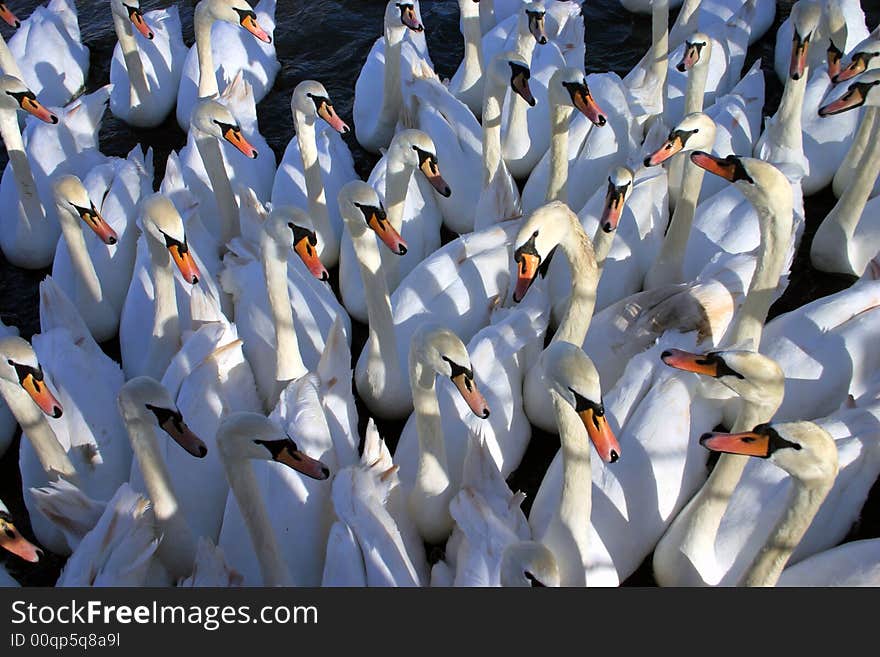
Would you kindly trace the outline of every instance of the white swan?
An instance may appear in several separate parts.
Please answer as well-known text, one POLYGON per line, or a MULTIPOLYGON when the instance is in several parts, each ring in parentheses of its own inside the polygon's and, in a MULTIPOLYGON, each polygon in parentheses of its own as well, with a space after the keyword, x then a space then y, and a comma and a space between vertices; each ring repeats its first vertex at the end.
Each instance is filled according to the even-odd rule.
POLYGON ((16 59, 24 82, 48 105, 54 107, 64 107, 83 90, 88 74, 90 53, 86 45, 82 44, 76 6, 74 0, 51 0, 44 6, 38 6, 28 18, 23 21, 9 41, 9 50, 16 59))
POLYGON ((339 259, 340 241, 344 232, 338 206, 335 202, 342 185, 357 178, 351 153, 339 135, 348 133, 351 129, 336 113, 327 90, 318 81, 306 80, 296 85, 291 98, 291 110, 294 119, 295 137, 289 143, 274 178, 271 199, 275 206, 289 205, 307 210, 312 220, 318 239, 318 255, 327 268, 335 266, 339 259))
POLYGON ((0 132, 9 157, 9 164, 2 177, 10 182, 0 188, 0 197, 8 211, 3 213, 0 223, 0 246, 7 260, 16 266, 33 269, 46 267, 50 264, 60 232, 57 220, 46 208, 41 200, 18 124, 17 110, 25 110, 49 124, 58 124, 59 118, 39 103, 33 93, 17 78, 6 75, 0 77, 0 132), (12 176, 5 175, 11 169, 12 176))
MULTIPOLYGON (((431 189, 448 198, 453 192, 442 176, 435 145, 425 132, 409 129, 396 133, 387 152, 373 170, 367 182, 377 190, 385 206, 388 221, 401 235, 407 246, 407 257, 401 259, 387 251, 381 251, 382 267, 390 292, 394 291, 399 283, 413 268, 439 248, 442 216, 431 189)), ((341 298, 352 318, 364 323, 368 320, 362 284, 351 240, 347 232, 343 232, 340 250, 339 274, 341 298)))
POLYGON ((480 22, 480 13, 484 4, 470 0, 458 0, 460 15, 460 26, 464 41, 464 52, 462 60, 449 82, 448 89, 453 95, 467 106, 475 116, 479 117, 482 112, 485 58, 481 41, 482 33, 480 22))
POLYGON ((401 50, 408 30, 419 33, 425 31, 416 11, 416 3, 410 0, 391 0, 387 3, 384 18, 384 35, 375 42, 356 80, 353 112, 356 139, 368 151, 378 153, 381 148, 387 147, 393 136, 401 108, 401 50))
MULTIPOLYGON (((11 444, 18 425, 15 417, 7 405, 4 398, 0 398, 0 458, 5 454, 11 444)), ((19 334, 19 329, 15 326, 7 326, 0 320, 0 338, 13 336, 17 337, 19 334)))
POLYGON ((156 127, 164 121, 175 105, 187 50, 182 38, 182 28, 177 7, 141 13, 138 0, 111 0, 111 10, 118 43, 114 49, 110 70, 110 81, 113 87, 110 97, 110 111, 130 125, 141 128, 156 127))
POLYGON ((221 90, 241 72, 252 88, 255 102, 259 102, 269 91, 280 68, 272 38, 276 0, 260 0, 255 9, 243 0, 205 0, 197 5, 193 20, 196 43, 190 50, 185 61, 178 92, 176 114, 178 123, 185 132, 189 130, 191 113, 199 100, 217 97, 221 90), (251 35, 245 35, 239 28, 246 30, 251 35))
POLYGON ((127 159, 115 158, 92 170, 84 182, 75 176, 65 175, 55 179, 54 185, 57 214, 61 223, 63 240, 59 240, 53 263, 52 274, 59 286, 76 306, 96 341, 101 342, 116 336, 124 301, 131 279, 136 252, 136 228, 131 218, 140 199, 150 193, 152 186, 152 151, 148 152, 146 162, 140 148, 136 145, 127 159), (92 230, 88 233, 83 232, 82 223, 92 230), (92 199, 99 199, 97 207, 92 199))
POLYGON ((820 587, 843 586, 849 587, 860 586, 880 586, 880 540, 875 538, 849 542, 815 555, 783 570, 777 582, 777 586, 784 587, 807 586, 820 587))

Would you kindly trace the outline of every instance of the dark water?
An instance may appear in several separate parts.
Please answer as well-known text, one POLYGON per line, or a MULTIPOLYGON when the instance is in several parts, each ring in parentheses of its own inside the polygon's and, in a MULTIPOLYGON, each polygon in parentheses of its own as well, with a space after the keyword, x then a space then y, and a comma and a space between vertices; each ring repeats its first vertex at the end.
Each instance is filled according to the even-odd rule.
MULTIPOLYGON (((317 79, 325 85, 341 117, 351 123, 355 80, 371 46, 380 33, 386 0, 278 0, 274 38, 281 68, 272 90, 257 108, 261 130, 279 161, 294 131, 289 104, 293 88, 304 79, 317 79)), ((630 14, 614 1, 587 1, 584 11, 587 44, 586 73, 612 71, 624 76, 651 45, 650 16, 630 14)), ((818 224, 835 202, 827 189, 806 201, 807 229, 788 290, 771 311, 772 316, 848 286, 852 279, 817 274, 809 265, 809 245, 818 224)), ((172 116, 160 127, 150 130, 134 130, 107 112, 100 134, 101 150, 106 154, 124 157, 137 143, 153 147, 157 186, 163 175, 167 154, 185 145, 185 136, 172 116)), ((5 323, 18 326, 24 338, 38 331, 37 284, 49 271, 26 271, 11 266, 0 256, 0 316, 5 323)), ((451 76, 462 56, 463 46, 458 27, 458 5, 452 0, 421 0, 421 10, 431 56, 441 77, 451 76)), ((87 92, 109 82, 109 65, 116 41, 108 1, 81 1, 77 1, 82 39, 92 52, 87 92)), ((511 488, 525 490, 528 496, 523 509, 527 511, 545 470, 559 446, 558 438, 536 432, 521 467, 510 478, 511 488)), ((767 87, 765 114, 773 114, 782 90, 772 69, 776 28, 789 13, 792 1, 778 1, 775 27, 750 49, 745 71, 758 57, 762 57, 767 87)), ((0 496, 21 519, 20 485, 15 445, 0 463, 0 496)), ((60 561, 50 561, 38 570, 17 563, 7 565, 30 584, 53 584, 60 561)), ((880 536, 880 495, 872 495, 860 526, 854 530, 853 538, 880 536)), ((354 155, 358 173, 366 179, 377 159, 360 148, 352 133, 345 138, 354 155)), ((178 1, 186 44, 193 43, 192 23, 194 0, 178 1)), ((7 4, 24 20, 39 3, 34 0, 13 0, 7 4)), ((872 28, 880 19, 880 3, 862 0, 872 28)), ((627 583, 652 584, 647 563, 627 583)), ((380 425, 383 434, 393 447, 399 425, 380 425)), ((169 6, 168 0, 141 0, 142 11, 169 6)), ((8 40, 12 29, 3 24, 0 29, 8 40)), ((6 153, 1 151, 0 166, 5 167, 6 153)), ((366 423, 366 414, 361 406, 362 425, 366 423)), ((30 530, 22 517, 25 533, 30 530)))

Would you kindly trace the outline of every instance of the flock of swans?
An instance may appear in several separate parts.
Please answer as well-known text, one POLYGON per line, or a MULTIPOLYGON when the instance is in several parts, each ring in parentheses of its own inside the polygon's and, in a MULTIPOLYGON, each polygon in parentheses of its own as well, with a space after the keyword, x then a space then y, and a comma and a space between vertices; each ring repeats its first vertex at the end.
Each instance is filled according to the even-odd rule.
POLYGON ((616 586, 650 557, 659 585, 880 585, 880 538, 843 543, 880 472, 880 352, 869 347, 880 328, 880 228, 875 207, 880 162, 880 32, 869 32, 858 0, 798 0, 777 33, 774 71, 785 84, 779 110, 764 121, 764 78, 758 62, 745 72, 746 50, 774 23, 774 0, 623 0, 624 8, 652 14, 653 47, 630 73, 585 74, 585 25, 577 0, 458 0, 465 56, 449 80, 434 71, 417 0, 390 0, 381 30, 354 85, 353 138, 381 158, 364 183, 342 136, 352 131, 319 80, 301 80, 290 97, 295 131, 278 166, 257 123, 256 108, 280 70, 273 40, 275 0, 201 0, 194 9, 195 46, 186 48, 176 7, 142 13, 137 0, 109 0, 117 41, 107 86, 80 96, 90 66, 72 0, 51 0, 20 21, 13 2, 0 3, 0 15, 16 32, 0 49, 0 133, 10 158, 0 185, 0 250, 18 268, 52 270, 39 286, 40 331, 28 342, 0 324, 0 455, 21 427, 19 462, 22 492, 34 541, 26 539, 0 501, 0 546, 9 552, 0 585, 17 585, 15 563, 40 561, 48 550, 67 559, 56 586, 616 586), (852 286, 767 321, 768 310, 785 289, 805 228, 804 197, 831 186, 839 200, 815 233, 809 255, 814 269, 856 277, 852 286), (102 155, 97 134, 107 106, 114 116, 138 128, 158 126, 174 111, 188 143, 169 156, 158 193, 153 190, 153 151, 135 147, 125 158, 102 155), (522 460, 536 427, 559 436, 560 446, 526 515, 507 480, 522 460), (401 421, 403 428, 392 454, 372 419, 401 421), (363 351, 352 351, 353 320, 369 327, 363 351), (120 363, 98 347, 118 335, 120 363), (358 415, 371 415, 361 438, 358 415), (670 28, 670 4, 682 5, 670 28), (444 244, 441 229, 458 234, 444 244))

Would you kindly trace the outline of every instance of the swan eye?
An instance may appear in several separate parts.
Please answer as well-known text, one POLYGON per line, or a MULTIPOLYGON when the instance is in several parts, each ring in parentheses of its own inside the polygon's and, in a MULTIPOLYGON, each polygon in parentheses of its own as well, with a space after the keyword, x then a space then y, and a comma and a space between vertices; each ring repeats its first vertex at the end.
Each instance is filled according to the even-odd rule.
POLYGON ((537 238, 539 235, 539 231, 534 231, 532 235, 533 238, 537 238))

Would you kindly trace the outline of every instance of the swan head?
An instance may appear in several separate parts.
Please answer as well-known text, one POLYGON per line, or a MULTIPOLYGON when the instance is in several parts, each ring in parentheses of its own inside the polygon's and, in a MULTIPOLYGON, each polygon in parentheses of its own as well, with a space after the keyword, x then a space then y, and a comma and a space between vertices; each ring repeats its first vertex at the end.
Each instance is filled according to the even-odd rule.
POLYGON ((117 397, 117 403, 122 417, 129 420, 145 418, 168 435, 176 443, 192 456, 203 459, 208 453, 207 446, 185 423, 182 415, 165 387, 153 378, 145 376, 131 378, 122 386, 117 397))
POLYGON ((20 20, 16 16, 8 7, 6 3, 0 2, 0 18, 4 21, 11 27, 15 29, 19 28, 21 24, 20 20))
POLYGON ((420 14, 417 0, 390 0, 386 6, 384 21, 386 32, 399 32, 403 33, 407 29, 417 32, 424 32, 424 27, 420 18, 420 14))
POLYGON ((676 126, 671 131, 666 141, 656 150, 645 158, 644 163, 646 167, 655 166, 661 164, 680 152, 687 152, 697 150, 710 150, 714 144, 716 135, 716 124, 709 116, 701 112, 696 112, 688 115, 676 126))
MULTIPOLYGON (((465 346, 457 335, 447 328, 430 323, 419 327, 411 339, 409 356, 411 364, 419 363, 428 369, 419 368, 427 376, 428 381, 412 381, 412 385, 421 385, 425 387, 434 387, 434 373, 449 377, 470 409, 475 415, 484 419, 489 417, 490 411, 485 399, 477 388, 469 355, 465 346)), ((411 371, 417 371, 411 367, 411 371)))
POLYGON ((666 365, 677 369, 696 373, 716 379, 735 392, 747 402, 772 407, 772 413, 781 404, 784 392, 784 374, 776 361, 755 351, 744 349, 732 349, 711 351, 704 354, 696 354, 677 349, 663 351, 661 358, 666 365))
MULTIPOLYGON (((567 205, 559 201, 554 201, 538 208, 528 217, 518 232, 513 244, 514 254, 514 262, 517 268, 517 281, 513 296, 514 303, 520 302, 538 275, 546 276, 546 272, 557 247, 561 242, 570 236, 572 222, 579 223, 577 217, 567 205)), ((591 258, 595 263, 591 242, 587 239, 584 246, 591 258)))
POLYGON ((494 86, 502 88, 509 84, 511 89, 531 106, 535 106, 536 102, 529 85, 529 81, 531 74, 529 66, 525 59, 514 51, 507 51, 499 54, 493 59, 488 72, 490 78, 494 86))
POLYGON ((402 256, 407 253, 406 243, 388 219, 385 210, 377 193, 371 186, 359 179, 348 183, 341 188, 338 197, 340 213, 349 231, 353 238, 361 237, 368 230, 372 230, 387 247, 394 253, 402 256))
POLYGON ((407 129, 396 133, 388 150, 389 158, 398 158, 404 165, 412 170, 418 169, 432 186, 436 192, 447 198, 452 194, 451 189, 442 176, 440 170, 434 142, 429 135, 419 129, 407 129))
POLYGON ((712 45, 711 39, 702 32, 696 32, 690 39, 685 41, 684 53, 682 59, 676 66, 677 70, 683 73, 695 68, 707 66, 711 57, 712 45))
POLYGON ((244 0, 203 0, 195 7, 194 22, 205 21, 211 22, 219 20, 240 26, 249 32, 256 38, 265 43, 272 43, 272 38, 259 24, 253 8, 244 0))
POLYGON ((319 82, 312 80, 307 80, 298 84, 294 90, 291 100, 291 110, 293 114, 300 113, 308 117, 319 117, 339 133, 344 134, 350 132, 350 128, 336 113, 326 88, 319 82))
POLYGON ((285 251, 292 247, 312 275, 320 281, 329 281, 329 273, 319 259, 317 247, 318 240, 312 222, 307 213, 300 209, 290 206, 278 206, 273 208, 264 226, 264 230, 268 236, 285 251))
POLYGON ((176 208, 170 200, 160 193, 156 193, 141 201, 142 225, 147 236, 168 250, 175 264, 188 282, 194 285, 199 282, 201 275, 197 265, 189 248, 182 220, 176 208))
POLYGON ((850 55, 850 61, 849 65, 831 78, 834 83, 844 82, 867 71, 880 68, 880 38, 872 37, 860 44, 858 51, 854 52, 850 55))
POLYGON ((539 363, 550 386, 550 390, 575 410, 583 423, 590 440, 605 463, 614 463, 619 459, 621 453, 620 446, 612 430, 605 414, 598 373, 592 361, 580 347, 563 341, 557 341, 550 344, 541 354, 539 363))
POLYGON ((503 551, 500 567, 501 586, 506 587, 560 587, 560 576, 557 562, 555 556, 551 550, 541 543, 534 541, 520 541, 508 545, 503 551))
POLYGON ((277 462, 313 479, 326 480, 330 475, 330 469, 318 460, 310 457, 300 450, 292 439, 276 424, 268 418, 260 414, 251 412, 237 412, 229 415, 221 422, 216 435, 218 449, 224 461, 260 460, 277 462))
POLYGON ((818 112, 820 116, 825 117, 842 113, 865 105, 875 107, 880 106, 880 70, 873 70, 864 74, 850 84, 846 93, 836 100, 820 108, 818 112))
POLYGON ((793 5, 790 16, 793 28, 793 36, 789 74, 791 80, 798 80, 805 75, 807 67, 807 60, 810 44, 815 38, 817 29, 822 16, 821 6, 813 0, 800 0, 793 5))
POLYGON ((111 9, 114 14, 124 21, 130 21, 133 26, 146 38, 150 40, 154 39, 154 34, 146 22, 140 9, 139 0, 111 0, 111 9))
POLYGON ((548 87, 549 102, 553 106, 564 105, 575 108, 595 125, 600 127, 606 125, 607 117, 593 98, 583 72, 573 67, 564 67, 556 70, 550 80, 548 87))
POLYGON ((18 78, 8 75, 0 75, 0 109, 15 111, 22 110, 31 114, 46 123, 56 124, 60 121, 57 116, 42 105, 31 90, 18 78))
POLYGON ((767 459, 803 483, 831 483, 836 477, 839 465, 837 448, 835 442, 828 432, 812 422, 791 422, 787 423, 767 423, 756 426, 752 431, 732 434, 713 432, 704 434, 700 439, 700 445, 712 451, 750 456, 767 459))
POLYGON ((37 563, 43 554, 42 550, 34 545, 24 538, 14 524, 12 517, 4 503, 0 500, 0 549, 4 550, 30 563, 37 563))
POLYGON ((0 339, 0 378, 14 386, 22 388, 45 414, 56 419, 61 417, 63 412, 61 405, 50 390, 44 379, 44 373, 30 344, 22 338, 15 336, 11 336, 0 339))
POLYGON ((703 151, 695 151, 690 154, 690 159, 698 166, 733 183, 753 205, 759 208, 772 208, 777 214, 792 216, 793 198, 790 181, 777 167, 765 161, 755 158, 729 155, 723 159, 703 151))
POLYGON ((240 124, 227 107, 214 100, 203 100, 197 104, 191 118, 191 126, 203 133, 228 142, 248 158, 254 159, 258 158, 258 152, 243 136, 240 124))
POLYGON ((532 35, 537 43, 543 45, 548 44, 545 22, 546 11, 543 3, 529 2, 523 5, 520 23, 523 29, 532 35))
POLYGON ((616 230, 626 202, 632 192, 634 184, 634 176, 631 169, 621 166, 613 169, 608 179, 608 187, 602 215, 599 222, 604 232, 609 233, 616 230))
POLYGON ((64 213, 72 214, 78 217, 107 245, 115 245, 118 241, 118 236, 114 229, 104 220, 89 197, 87 191, 79 178, 73 175, 63 175, 54 180, 53 187, 56 204, 59 210, 59 216, 64 216, 64 213))

